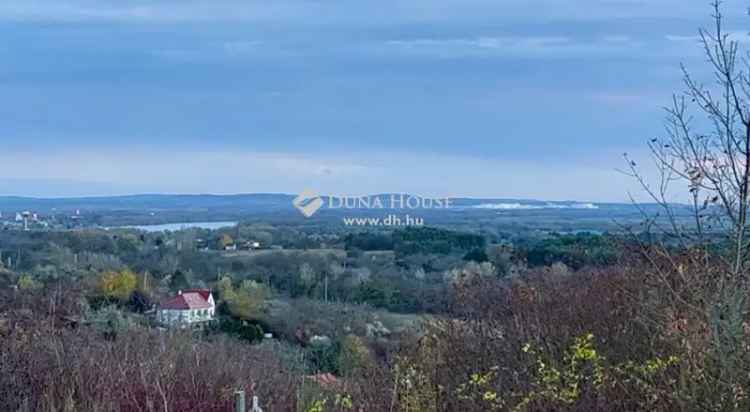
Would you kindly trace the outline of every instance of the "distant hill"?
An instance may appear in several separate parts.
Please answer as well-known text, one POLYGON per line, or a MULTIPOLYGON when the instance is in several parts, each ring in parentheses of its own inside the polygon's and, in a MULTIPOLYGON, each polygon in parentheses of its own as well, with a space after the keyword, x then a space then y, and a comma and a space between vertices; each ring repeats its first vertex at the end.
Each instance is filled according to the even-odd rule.
MULTIPOLYGON (((0 196, 0 211, 6 212, 28 210, 44 213, 60 212, 65 213, 77 210, 86 211, 197 211, 201 212, 216 211, 272 212, 293 210, 292 201, 296 196, 291 194, 255 193, 253 194, 219 195, 195 194, 146 194, 119 196, 55 198, 41 198, 6 196, 0 196)), ((627 203, 602 203, 571 201, 549 201, 530 199, 464 198, 451 198, 452 209, 458 210, 495 211, 499 212, 508 211, 576 210, 583 211, 638 211, 634 205, 627 203)), ((383 200, 383 204, 387 210, 392 194, 378 194, 383 200)), ((640 205, 652 211, 657 206, 652 204, 640 205)))
POLYGON ((80 211, 194 211, 227 210, 231 209, 272 211, 276 209, 290 209, 292 200, 295 196, 284 194, 249 194, 227 195, 203 195, 142 194, 138 195, 98 197, 56 198, 6 197, 0 196, 0 210, 5 211, 31 210, 43 213, 80 211))
MULTIPOLYGON (((661 210, 655 204, 636 205, 624 203, 600 203, 569 201, 550 201, 527 199, 451 198, 451 209, 389 210, 391 194, 373 195, 382 198, 383 208, 331 209, 323 206, 312 218, 305 218, 292 204, 296 195, 260 193, 258 194, 212 195, 198 194, 194 195, 148 194, 121 196, 64 198, 40 198, 0 196, 0 210, 6 220, 14 218, 16 212, 28 210, 43 215, 72 215, 78 210, 85 218, 81 221, 86 226, 106 227, 165 224, 181 224, 193 222, 234 222, 241 221, 314 226, 340 227, 344 217, 370 217, 383 218, 389 215, 401 215, 423 218, 424 224, 471 230, 501 230, 512 232, 535 230, 567 232, 586 231, 607 231, 620 230, 622 224, 637 224, 643 220, 642 210, 653 216, 661 210)), ((677 206, 678 213, 687 218, 687 207, 677 206)))

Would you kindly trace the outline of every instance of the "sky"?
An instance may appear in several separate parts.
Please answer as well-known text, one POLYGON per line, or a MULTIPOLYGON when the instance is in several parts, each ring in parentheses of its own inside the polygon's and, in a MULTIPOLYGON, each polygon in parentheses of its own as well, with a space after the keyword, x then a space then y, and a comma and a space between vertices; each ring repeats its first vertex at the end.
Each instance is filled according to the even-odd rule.
MULTIPOLYGON (((616 170, 625 167, 623 153, 646 160, 646 141, 663 134, 663 108, 681 88, 680 63, 701 77, 708 71, 695 37, 699 27, 710 25, 710 9, 704 0, 240 0, 2 0, 0 8, 0 194, 45 197, 147 193, 295 193, 307 188, 330 194, 405 192, 423 195, 594 201, 624 201, 640 192, 634 181, 616 170)), ((728 29, 741 44, 749 46, 747 6, 743 1, 729 0, 724 5, 728 29)))

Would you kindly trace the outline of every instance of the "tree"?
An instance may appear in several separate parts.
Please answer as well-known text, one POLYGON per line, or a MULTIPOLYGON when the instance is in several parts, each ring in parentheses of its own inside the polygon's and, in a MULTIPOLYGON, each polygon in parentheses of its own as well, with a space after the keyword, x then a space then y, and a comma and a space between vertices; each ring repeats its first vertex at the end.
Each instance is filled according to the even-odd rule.
POLYGON ((337 359, 338 369, 341 374, 346 376, 351 375, 361 370, 375 366, 369 349, 362 339, 356 335, 348 334, 341 341, 338 358, 337 359))
POLYGON ((713 29, 699 31, 699 39, 712 72, 711 83, 703 83, 682 66, 685 93, 674 96, 667 110, 667 136, 650 140, 649 147, 655 161, 659 178, 656 185, 650 185, 636 163, 626 155, 630 174, 639 181, 647 194, 662 207, 659 215, 646 218, 647 236, 633 236, 641 243, 643 255, 653 268, 646 281, 661 295, 645 307, 649 317, 667 325, 686 325, 673 328, 685 332, 681 342, 689 342, 688 351, 700 350, 700 355, 694 355, 688 365, 690 382, 703 379, 700 385, 706 393, 690 393, 705 410, 748 410, 750 403, 726 395, 750 384, 746 371, 750 363, 744 328, 747 305, 750 246, 747 235, 750 204, 750 62, 740 52, 739 43, 731 32, 724 30, 721 1, 713 1, 713 29), (691 204, 690 220, 685 220, 672 203, 675 182, 685 184, 691 204), (681 251, 679 255, 673 252, 675 243, 681 251))
POLYGON ((138 282, 137 274, 128 269, 126 269, 119 272, 113 271, 107 271, 102 274, 99 280, 99 290, 101 294, 108 298, 113 298, 124 302, 129 299, 132 293, 136 290, 138 282))
POLYGON ((471 261, 479 263, 487 262, 489 259, 486 253, 483 249, 473 249, 464 256, 463 259, 465 261, 471 261))
POLYGON ((218 244, 219 248, 223 250, 224 249, 228 246, 234 244, 234 239, 228 234, 223 234, 220 238, 218 244))
POLYGON ((249 320, 258 319, 262 314, 266 302, 270 295, 268 287, 262 284, 249 280, 244 281, 239 288, 234 288, 229 277, 224 277, 219 282, 217 286, 220 292, 221 298, 225 303, 230 314, 235 317, 245 320, 249 320))
POLYGON ((498 276, 503 277, 507 276, 510 273, 513 262, 513 249, 507 245, 494 245, 488 248, 488 261, 495 266, 498 276))
POLYGON ((132 312, 142 313, 150 310, 152 306, 152 302, 148 295, 143 292, 139 290, 132 291, 132 293, 127 303, 127 305, 132 312))
POLYGON ((480 263, 472 262, 468 262, 463 267, 455 268, 444 273, 444 278, 445 280, 454 284, 459 284, 463 282, 470 281, 476 278, 484 278, 495 277, 497 273, 496 268, 489 262, 480 263))
POLYGON ((17 287, 21 290, 34 290, 39 289, 43 287, 43 285, 32 277, 32 275, 24 274, 19 277, 17 284, 17 287))
POLYGON ((186 273, 180 270, 176 270, 169 280, 169 285, 172 290, 176 291, 191 288, 191 277, 189 273, 186 273))

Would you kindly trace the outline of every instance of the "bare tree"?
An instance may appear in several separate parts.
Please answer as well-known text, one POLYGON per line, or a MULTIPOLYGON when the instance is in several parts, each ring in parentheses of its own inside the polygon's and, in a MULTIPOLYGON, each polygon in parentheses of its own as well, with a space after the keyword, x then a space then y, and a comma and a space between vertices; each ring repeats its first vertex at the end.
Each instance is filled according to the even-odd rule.
MULTIPOLYGON (((626 156, 630 174, 639 181, 647 193, 661 208, 661 216, 648 220, 647 230, 658 229, 660 242, 642 242, 644 254, 653 269, 652 277, 663 292, 662 301, 651 308, 651 314, 661 321, 691 323, 693 336, 700 336, 702 351, 700 356, 696 356, 690 370, 694 374, 702 373, 708 386, 712 386, 718 397, 712 397, 712 405, 732 406, 729 410, 739 408, 737 388, 747 387, 748 353, 744 343, 750 245, 748 241, 748 215, 750 204, 750 55, 741 52, 739 44, 724 27, 721 1, 713 1, 713 29, 699 31, 699 39, 712 73, 712 79, 704 84, 681 65, 685 91, 673 97, 671 106, 667 107, 666 137, 651 139, 649 146, 659 176, 657 185, 650 185, 636 163, 626 156), (684 184, 691 201, 690 219, 680 215, 671 198, 676 183, 684 184), (664 239, 673 241, 679 248, 670 247, 664 239)), ((717 410, 706 403, 696 401, 704 409, 717 410)), ((685 397, 698 397, 694 392, 685 397)))

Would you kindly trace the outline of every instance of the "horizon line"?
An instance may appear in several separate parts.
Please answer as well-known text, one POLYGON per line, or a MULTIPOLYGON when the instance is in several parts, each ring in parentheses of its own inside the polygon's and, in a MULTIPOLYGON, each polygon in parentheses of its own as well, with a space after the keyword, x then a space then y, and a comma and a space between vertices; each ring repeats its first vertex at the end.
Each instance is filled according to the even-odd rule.
MULTIPOLYGON (((42 201, 100 199, 156 196, 193 197, 227 197, 250 196, 285 196, 294 197, 298 194, 283 192, 248 192, 226 193, 204 193, 168 192, 136 192, 136 193, 105 195, 47 196, 0 195, 0 199, 18 199, 42 201)), ((418 196, 423 198, 467 200, 508 201, 562 203, 595 204, 635 204, 644 205, 658 203, 653 201, 637 202, 631 200, 611 201, 596 201, 568 199, 564 200, 549 200, 542 198, 512 197, 470 196, 465 195, 455 196, 426 196, 405 192, 382 192, 369 194, 351 195, 340 195, 328 194, 318 195, 322 197, 333 197, 338 196, 359 197, 391 195, 403 195, 418 196)), ((687 205, 679 202, 669 202, 673 205, 687 205)))

